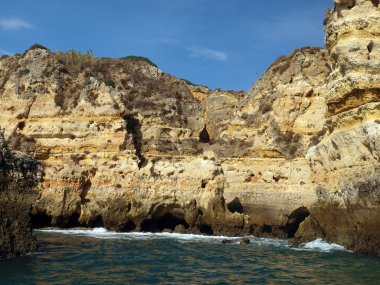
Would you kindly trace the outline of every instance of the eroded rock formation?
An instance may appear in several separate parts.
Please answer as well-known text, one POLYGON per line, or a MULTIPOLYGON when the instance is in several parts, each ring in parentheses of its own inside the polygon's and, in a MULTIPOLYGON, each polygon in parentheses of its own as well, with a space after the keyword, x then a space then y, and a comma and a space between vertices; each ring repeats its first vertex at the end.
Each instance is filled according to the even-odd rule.
POLYGON ((31 157, 21 153, 11 151, 5 143, 4 136, 0 128, 0 260, 18 256, 37 249, 37 243, 32 229, 30 212, 32 204, 36 201, 38 192, 35 190, 41 177, 41 170, 37 161, 31 157))
POLYGON ((12 147, 35 156, 41 163, 44 173, 37 202, 33 205, 33 222, 35 226, 101 226, 120 231, 157 231, 168 230, 235 235, 250 234, 294 238, 295 245, 317 237, 342 244, 357 251, 379 254, 379 165, 379 72, 380 66, 379 9, 377 1, 336 1, 335 9, 325 19, 327 50, 319 48, 304 48, 296 50, 288 57, 280 57, 248 93, 207 89, 168 75, 149 63, 136 59, 98 59, 78 53, 53 53, 44 49, 32 49, 21 55, 3 58, 0 62, 0 122, 12 147))
POLYGON ((380 166, 379 162, 380 152, 380 32, 380 9, 377 1, 361 1, 337 1, 334 10, 330 11, 325 21, 326 42, 333 69, 326 82, 327 91, 326 98, 328 113, 323 134, 319 144, 309 149, 306 156, 309 160, 313 173, 318 201, 311 210, 311 215, 302 226, 297 236, 297 242, 313 239, 316 235, 327 240, 337 242, 357 251, 371 254, 380 255, 380 166))

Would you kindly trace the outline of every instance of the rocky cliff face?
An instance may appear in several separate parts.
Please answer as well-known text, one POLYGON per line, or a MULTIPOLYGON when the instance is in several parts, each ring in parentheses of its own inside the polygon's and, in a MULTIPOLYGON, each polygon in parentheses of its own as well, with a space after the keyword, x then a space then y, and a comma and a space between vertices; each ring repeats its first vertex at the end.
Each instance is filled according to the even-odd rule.
POLYGON ((313 134, 321 129, 319 119, 325 112, 322 91, 318 84, 325 79, 329 71, 325 50, 306 48, 296 52, 288 58, 282 58, 270 68, 267 75, 254 86, 248 97, 238 92, 212 91, 202 86, 190 86, 143 61, 130 60, 97 59, 80 54, 54 54, 42 49, 33 49, 20 56, 1 60, 2 111, 1 122, 6 128, 6 135, 14 148, 34 155, 44 167, 44 176, 39 197, 33 209, 33 220, 36 226, 52 225, 59 226, 103 226, 118 230, 145 230, 184 229, 190 232, 215 233, 237 235, 254 233, 260 235, 293 236, 298 225, 308 214, 307 207, 317 201, 311 182, 309 165, 303 156, 313 134), (283 105, 291 105, 294 99, 298 103, 290 117, 283 109, 283 105), (274 93, 272 98, 264 109, 258 106, 265 101, 265 95, 274 93), (316 118, 305 124, 308 112, 316 118), (293 146, 290 152, 287 147, 290 142, 293 146), (283 82, 280 87, 274 82, 283 82))
POLYGON ((380 135, 380 37, 379 31, 380 19, 380 10, 378 1, 336 1, 335 10, 329 12, 325 21, 326 42, 333 69, 326 82, 327 91, 326 98, 328 109, 327 118, 319 144, 309 149, 306 156, 310 161, 319 202, 313 206, 310 217, 304 222, 296 238, 303 241, 312 239, 317 236, 323 237, 327 240, 337 242, 357 251, 380 255, 380 183, 379 161, 380 149, 379 141, 380 135))
POLYGON ((36 237, 34 236, 30 219, 30 212, 32 204, 36 201, 38 192, 35 190, 41 177, 41 170, 36 160, 22 153, 10 151, 4 140, 3 134, 0 129, 0 260, 15 257, 37 249, 36 237))
POLYGON ((6 128, 6 133, 14 148, 33 153, 41 162, 45 171, 40 196, 34 207, 34 225, 76 226, 80 225, 97 226, 103 225, 115 230, 158 230, 178 228, 211 233, 230 229, 222 224, 231 223, 231 232, 235 233, 234 227, 244 228, 244 218, 239 214, 234 215, 226 210, 223 195, 224 175, 220 164, 207 149, 210 138, 205 125, 205 112, 200 98, 193 94, 183 81, 167 75, 143 61, 84 58, 79 54, 54 54, 42 49, 34 49, 21 56, 3 59, 1 67, 3 71, 2 82, 3 115, 1 120, 6 128))
POLYGON ((379 9, 377 1, 336 1, 336 8, 328 14, 325 21, 327 50, 318 48, 301 48, 287 57, 280 57, 248 93, 217 90, 212 91, 205 87, 189 85, 184 81, 168 75, 146 62, 135 59, 96 59, 89 55, 72 52, 55 54, 43 49, 36 49, 0 61, 0 122, 11 145, 15 148, 33 155, 41 162, 44 172, 38 199, 33 208, 33 222, 35 226, 101 226, 120 231, 140 230, 149 231, 174 230, 178 231, 236 235, 249 234, 295 238, 293 243, 298 244, 319 236, 362 252, 379 254, 378 218, 379 214, 379 91, 380 43, 377 28, 379 24, 379 9))

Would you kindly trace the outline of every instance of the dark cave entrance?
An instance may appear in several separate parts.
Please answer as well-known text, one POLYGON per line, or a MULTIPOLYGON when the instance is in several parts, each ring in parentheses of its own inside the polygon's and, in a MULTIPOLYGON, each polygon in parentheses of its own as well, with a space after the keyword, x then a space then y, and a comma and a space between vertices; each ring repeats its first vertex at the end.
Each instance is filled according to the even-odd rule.
POLYGON ((163 216, 146 220, 145 219, 141 225, 141 231, 146 232, 161 232, 165 230, 169 230, 174 231, 177 226, 181 225, 186 229, 190 228, 189 227, 188 223, 183 218, 175 216, 171 213, 165 213, 163 216))
POLYGON ((203 234, 208 235, 212 235, 214 234, 213 230, 211 226, 206 224, 202 224, 199 229, 199 231, 203 234))
POLYGON ((289 215, 287 224, 283 227, 282 226, 283 231, 287 233, 287 238, 294 238, 295 235, 298 230, 301 223, 309 216, 310 216, 310 211, 305 207, 301 207, 295 210, 289 215))
POLYGON ((131 232, 135 230, 136 229, 136 225, 132 220, 128 220, 120 229, 119 231, 122 232, 131 232))
POLYGON ((52 218, 44 212, 37 212, 39 213, 32 214, 31 217, 31 222, 33 227, 36 228, 40 228, 52 226, 51 225, 52 218))
POLYGON ((244 208, 239 199, 240 198, 235 197, 231 202, 226 205, 228 210, 232 213, 236 213, 235 212, 242 214, 244 213, 244 208))
POLYGON ((273 230, 272 227, 272 226, 264 224, 261 229, 262 233, 271 235, 273 230))
POLYGON ((59 227, 65 228, 80 227, 81 225, 79 222, 80 213, 76 212, 75 212, 68 215, 61 215, 57 217, 56 221, 56 225, 59 227))
POLYGON ((104 227, 104 224, 103 219, 101 215, 98 215, 88 221, 88 226, 91 227, 104 227))
POLYGON ((203 130, 201 132, 199 136, 199 142, 202 143, 210 143, 210 137, 208 132, 206 128, 206 125, 203 130))

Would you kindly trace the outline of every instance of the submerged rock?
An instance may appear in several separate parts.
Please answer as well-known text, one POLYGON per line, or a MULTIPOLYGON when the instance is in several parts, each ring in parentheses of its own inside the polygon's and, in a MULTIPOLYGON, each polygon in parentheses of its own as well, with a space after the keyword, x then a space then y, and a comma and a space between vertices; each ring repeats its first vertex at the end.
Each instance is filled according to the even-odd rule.
POLYGON ((229 239, 225 239, 220 242, 223 244, 231 244, 237 242, 234 240, 229 239))
POLYGON ((238 240, 234 239, 224 239, 220 242, 223 244, 230 244, 239 242, 237 243, 241 244, 248 244, 250 243, 250 239, 247 237, 245 237, 238 240))
POLYGON ((249 244, 250 243, 250 239, 247 237, 245 237, 241 239, 239 243, 242 244, 249 244))

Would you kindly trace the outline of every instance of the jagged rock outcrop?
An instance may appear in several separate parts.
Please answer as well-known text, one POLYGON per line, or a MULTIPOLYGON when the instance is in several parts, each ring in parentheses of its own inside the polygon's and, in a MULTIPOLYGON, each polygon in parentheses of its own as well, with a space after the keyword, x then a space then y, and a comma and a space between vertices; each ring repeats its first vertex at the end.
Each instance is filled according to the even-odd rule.
POLYGON ((35 190, 41 177, 41 170, 37 161, 29 156, 18 152, 14 152, 9 149, 5 142, 1 128, 0 130, 0 260, 15 257, 26 253, 35 250, 37 246, 36 238, 32 229, 30 212, 32 204, 36 201, 38 192, 35 190))
POLYGON ((252 234, 261 236, 294 237, 293 245, 319 237, 342 244, 357 251, 379 255, 379 140, 380 114, 379 91, 380 45, 379 32, 380 10, 378 1, 336 1, 335 9, 327 14, 325 24, 327 49, 307 47, 295 50, 291 55, 280 57, 253 86, 248 93, 207 89, 166 74, 148 62, 134 58, 118 59, 96 59, 90 54, 70 53, 53 53, 44 49, 31 49, 23 54, 0 59, 0 123, 5 129, 5 135, 12 147, 35 156, 41 162, 44 172, 37 202, 33 206, 33 222, 35 226, 101 226, 120 231, 158 231, 167 230, 235 235, 252 234))
POLYGON ((330 241, 337 242, 359 252, 380 255, 380 165, 379 161, 380 153, 380 57, 380 9, 378 1, 336 1, 335 9, 329 12, 325 21, 326 43, 331 60, 333 69, 327 80, 327 89, 326 100, 328 108, 328 115, 319 144, 309 149, 306 156, 310 161, 318 197, 318 201, 311 210, 311 215, 302 226, 296 237, 297 242, 306 241, 318 236, 330 241))

